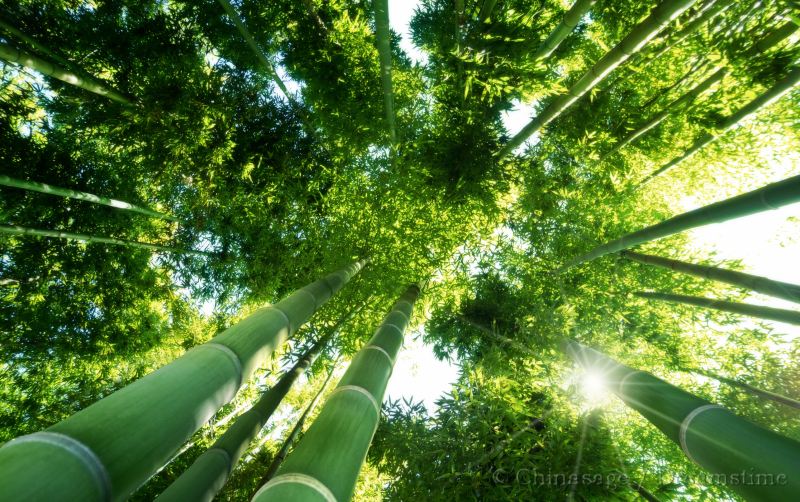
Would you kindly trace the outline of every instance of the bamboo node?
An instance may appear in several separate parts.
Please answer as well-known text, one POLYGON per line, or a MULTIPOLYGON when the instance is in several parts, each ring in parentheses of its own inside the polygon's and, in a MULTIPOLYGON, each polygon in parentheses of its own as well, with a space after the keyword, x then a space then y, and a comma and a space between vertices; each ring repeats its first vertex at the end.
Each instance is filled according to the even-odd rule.
POLYGON ((685 417, 681 424, 679 432, 679 441, 681 448, 687 457, 693 462, 698 465, 700 465, 690 452, 686 440, 686 435, 691 422, 700 414, 711 409, 725 409, 723 406, 714 404, 707 404, 694 409, 685 417))
POLYGON ((331 393, 328 399, 330 400, 334 395, 345 392, 355 392, 364 396, 367 397, 375 410, 377 418, 380 419, 380 407, 375 398, 368 390, 360 386, 352 385, 343 385, 345 386, 338 387, 331 393))
POLYGON ((394 360, 385 349, 376 345, 368 345, 364 347, 363 346, 363 350, 376 350, 384 354, 386 357, 390 364, 390 369, 393 368, 394 364, 394 360))
POLYGON ((111 501, 111 482, 107 470, 97 455, 86 445, 80 441, 65 434, 45 431, 41 431, 14 439, 9 442, 5 447, 10 447, 26 443, 42 443, 57 447, 79 460, 87 469, 91 477, 95 482, 100 493, 102 500, 111 501))
POLYGON ((618 390, 620 394, 624 394, 624 387, 626 384, 629 377, 636 374, 645 374, 645 371, 636 370, 628 373, 621 379, 618 385, 618 390))
POLYGON ((220 343, 215 342, 212 340, 205 344, 198 347, 205 347, 217 350, 226 355, 227 358, 234 364, 237 375, 237 385, 236 387, 237 391, 242 385, 243 371, 243 365, 238 355, 230 348, 220 343))
POLYGON ((290 473, 277 476, 271 480, 266 484, 253 496, 253 500, 257 499, 260 495, 271 488, 281 484, 291 483, 295 483, 307 486, 318 493, 328 502, 337 502, 336 498, 327 486, 319 480, 309 475, 298 473, 290 473))

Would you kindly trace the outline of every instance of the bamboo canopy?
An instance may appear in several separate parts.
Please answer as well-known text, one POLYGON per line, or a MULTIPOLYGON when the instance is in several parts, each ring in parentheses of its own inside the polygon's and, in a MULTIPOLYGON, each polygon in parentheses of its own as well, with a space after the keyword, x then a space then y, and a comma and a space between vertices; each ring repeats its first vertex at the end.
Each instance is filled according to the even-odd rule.
POLYGON ((800 312, 784 309, 761 306, 708 298, 657 292, 636 292, 635 295, 641 298, 658 300, 695 306, 728 312, 791 324, 800 325, 800 312))
POLYGON ((653 10, 649 16, 632 29, 630 33, 611 50, 607 53, 571 87, 567 93, 555 97, 548 106, 507 143, 497 154, 497 158, 502 158, 510 154, 528 138, 555 119, 585 94, 593 88, 617 67, 642 48, 668 24, 692 5, 697 0, 666 0, 661 3, 653 10))
POLYGON ((572 6, 564 15, 562 20, 539 47, 534 55, 534 59, 539 60, 544 60, 551 56, 552 54, 574 29, 583 17, 590 9, 596 0, 576 0, 572 6))
POLYGON ((396 122, 394 108, 394 100, 392 78, 392 63, 390 41, 391 36, 389 22, 388 0, 374 0, 374 9, 376 32, 376 41, 380 62, 380 72, 383 90, 385 107, 385 112, 391 140, 393 145, 396 141, 396 122))
POLYGON ((414 303, 419 293, 418 286, 411 286, 399 299, 369 342, 357 353, 344 376, 329 396, 319 415, 273 478, 256 493, 252 500, 259 502, 274 501, 346 501, 350 499, 360 470, 380 419, 380 405, 407 327, 414 303))
POLYGON ((668 269, 706 279, 722 282, 770 296, 800 303, 800 286, 788 283, 772 280, 762 277, 735 271, 727 270, 717 267, 693 264, 677 260, 629 251, 623 251, 619 254, 627 259, 668 269))
POLYGON ((176 217, 171 216, 115 199, 100 196, 85 192, 69 189, 32 181, 21 180, 4 175, 0 175, 0 185, 52 195, 95 203, 142 214, 152 217, 172 221, 179 221, 176 217))
POLYGON ((208 256, 213 254, 208 252, 189 249, 173 248, 165 246, 135 241, 89 235, 70 232, 31 228, 19 226, 4 225, 0 224, 0 233, 12 235, 26 235, 38 237, 52 238, 56 238, 79 241, 89 244, 107 244, 155 251, 202 256, 208 256))
POLYGON ((0 59, 15 63, 34 70, 44 75, 49 76, 91 92, 98 94, 125 105, 133 105, 132 99, 126 96, 97 79, 89 76, 80 76, 62 66, 46 60, 26 51, 18 49, 6 43, 0 42, 0 59))
POLYGON ((737 196, 702 207, 676 216, 659 223, 624 236, 595 248, 585 254, 568 261, 559 271, 562 271, 573 266, 644 243, 700 226, 722 222, 767 210, 775 209, 800 201, 800 175, 798 175, 737 196))
POLYGON ((289 371, 285 373, 273 387, 266 391, 252 407, 237 418, 233 425, 220 436, 209 449, 199 456, 189 468, 185 471, 157 498, 161 501, 211 501, 224 485, 241 457, 281 403, 296 381, 311 365, 321 351, 338 331, 338 327, 352 316, 346 314, 327 334, 323 336, 306 351, 289 371))
POLYGON ((296 291, 276 304, 262 308, 206 343, 195 347, 181 357, 43 431, 13 439, 0 448, 0 500, 59 500, 92 501, 123 500, 148 479, 223 405, 231 400, 242 385, 275 349, 333 295, 361 270, 365 262, 356 262, 296 291))
POLYGON ((714 475, 717 480, 748 500, 781 501, 797 500, 800 489, 800 443, 754 424, 719 406, 684 391, 650 374, 621 364, 599 352, 571 340, 566 347, 567 353, 583 368, 603 371, 608 389, 637 411, 680 447, 688 458, 714 475))

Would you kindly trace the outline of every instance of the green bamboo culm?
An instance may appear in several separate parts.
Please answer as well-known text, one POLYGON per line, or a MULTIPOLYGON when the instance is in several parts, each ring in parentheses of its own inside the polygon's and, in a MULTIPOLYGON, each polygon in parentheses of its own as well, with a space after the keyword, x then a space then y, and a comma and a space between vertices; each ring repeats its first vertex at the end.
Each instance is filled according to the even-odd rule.
POLYGON ((16 48, 6 43, 0 42, 0 59, 32 69, 44 75, 55 78, 69 84, 106 97, 119 103, 130 106, 134 104, 132 99, 126 96, 97 79, 89 76, 81 76, 59 65, 39 57, 31 53, 16 48))
POLYGON ((791 398, 780 394, 764 390, 736 379, 728 378, 706 370, 698 369, 681 369, 684 371, 693 373, 714 379, 720 382, 743 390, 747 393, 755 396, 782 404, 796 409, 800 409, 800 401, 791 398))
POLYGON ((743 288, 770 296, 800 303, 800 285, 792 284, 773 280, 758 276, 711 266, 699 265, 662 257, 628 251, 623 251, 619 254, 627 259, 641 263, 660 267, 702 278, 721 282, 743 288))
POLYGON ((344 376, 329 396, 317 418, 271 480, 256 493, 252 500, 262 502, 347 501, 351 498, 360 469, 380 419, 380 405, 407 327, 414 303, 419 294, 418 286, 411 286, 401 297, 368 343, 357 353, 344 376))
POLYGON ((593 88, 615 69, 643 47, 664 27, 691 6, 696 0, 664 0, 654 9, 649 16, 632 29, 628 35, 611 50, 607 53, 565 93, 554 98, 547 107, 506 144, 497 154, 497 158, 502 158, 510 154, 528 138, 555 119, 579 99, 593 88))
POLYGON ((641 298, 678 303, 733 313, 753 317, 787 323, 796 325, 800 325, 800 311, 796 311, 728 301, 708 298, 657 292, 635 292, 634 295, 641 298))
POLYGON ((73 66, 70 62, 60 56, 43 44, 19 30, 9 21, 0 17, 0 29, 12 37, 18 40, 42 55, 47 57, 61 65, 68 67, 73 66))
POLYGON ((296 381, 311 365, 322 350, 339 330, 341 326, 353 316, 349 313, 344 316, 309 348, 289 371, 285 373, 273 387, 266 391, 250 409, 240 415, 235 421, 214 443, 211 447, 197 458, 192 465, 177 478, 157 499, 162 502, 201 501, 211 501, 224 486, 238 461, 278 407, 296 381))
POLYGON ((596 0, 576 0, 572 6, 564 15, 562 20, 539 47, 534 55, 534 60, 544 60, 551 56, 558 47, 574 29, 579 23, 583 17, 590 9, 596 0))
POLYGON ((800 443, 747 421, 724 408, 686 392, 652 375, 621 364, 599 352, 571 340, 566 346, 567 354, 586 370, 603 372, 607 388, 654 425, 681 448, 689 459, 712 474, 715 480, 726 485, 747 500, 772 501, 798 500, 800 491, 800 443))
POLYGON ((0 233, 11 235, 23 235, 48 238, 55 238, 83 242, 87 244, 106 244, 125 247, 178 254, 186 254, 200 256, 212 256, 212 253, 190 249, 175 248, 153 244, 106 237, 102 237, 63 231, 40 229, 11 225, 4 225, 0 224, 0 233))
POLYGON ((701 226, 722 222, 760 212, 779 208, 800 201, 800 175, 798 175, 737 196, 702 207, 676 216, 654 225, 629 234, 595 248, 585 254, 568 261, 558 272, 562 272, 571 267, 600 257, 610 253, 615 253, 637 245, 701 226))
POLYGON ((290 449, 301 432, 304 426, 305 422, 313 411, 334 373, 337 365, 334 362, 325 380, 302 414, 289 434, 284 441, 280 449, 276 454, 259 483, 259 487, 265 484, 276 475, 275 474, 285 459, 290 449))
POLYGON ((670 170, 695 154, 706 146, 717 140, 720 136, 747 118, 757 113, 762 109, 772 104, 786 94, 794 87, 800 83, 800 67, 796 67, 769 89, 742 107, 723 121, 715 130, 700 135, 686 151, 664 164, 648 175, 636 185, 635 189, 641 188, 655 178, 670 170))
POLYGON ((380 72, 384 96, 385 110, 386 118, 392 144, 396 143, 397 138, 396 131, 396 121, 394 109, 394 99, 392 79, 392 63, 390 41, 391 36, 389 23, 388 0, 374 0, 374 11, 376 31, 376 43, 378 51, 380 64, 380 72))
POLYGON ((281 343, 301 326, 322 305, 360 271, 365 262, 356 262, 298 290, 276 304, 260 309, 204 344, 195 347, 179 358, 45 430, 9 441, 0 450, 0 500, 94 501, 123 500, 148 479, 222 406, 231 401, 240 387, 281 343))
POLYGON ((55 186, 43 183, 31 181, 15 179, 5 175, 0 175, 0 185, 31 191, 89 202, 125 210, 138 213, 152 217, 172 221, 179 221, 176 217, 171 216, 146 208, 134 205, 126 202, 89 193, 55 186))

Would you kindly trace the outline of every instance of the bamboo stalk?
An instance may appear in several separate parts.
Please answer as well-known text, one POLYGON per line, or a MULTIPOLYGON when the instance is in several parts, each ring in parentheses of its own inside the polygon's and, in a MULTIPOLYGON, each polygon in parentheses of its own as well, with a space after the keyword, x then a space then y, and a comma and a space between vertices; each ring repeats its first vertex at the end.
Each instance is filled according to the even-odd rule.
POLYGON ((676 216, 641 230, 634 232, 602 245, 596 247, 587 253, 570 260, 557 271, 561 272, 573 266, 653 240, 681 232, 689 229, 714 223, 718 223, 764 211, 774 209, 800 201, 800 175, 798 175, 737 196, 702 207, 676 216))
POLYGON ((642 498, 648 502, 662 502, 658 498, 638 483, 630 481, 630 485, 642 498))
POLYGON ((511 153, 528 138, 559 116, 569 107, 593 88, 617 67, 647 44, 658 32, 692 5, 696 0, 665 0, 656 7, 647 18, 634 27, 628 35, 603 57, 575 83, 567 93, 555 97, 546 108, 506 144, 497 154, 497 158, 502 158, 511 153))
POLYGON ((0 175, 0 185, 52 195, 75 199, 126 210, 165 220, 174 221, 179 221, 178 218, 115 199, 100 196, 89 193, 55 186, 43 183, 12 178, 4 175, 0 175))
POLYGON ((800 409, 800 401, 775 393, 758 388, 744 382, 737 380, 721 376, 709 371, 691 368, 682 370, 689 372, 705 376, 726 384, 739 388, 752 395, 769 400, 798 409, 800 409))
POLYGON ((771 280, 764 277, 724 269, 717 267, 694 264, 667 258, 628 251, 621 251, 621 256, 641 263, 653 265, 702 278, 722 282, 770 296, 800 303, 800 285, 771 280))
POLYGON ((688 150, 658 168, 642 180, 635 188, 640 188, 656 177, 675 167, 718 138, 740 122, 757 113, 762 109, 772 104, 786 94, 800 82, 800 66, 791 71, 787 76, 780 80, 772 87, 742 107, 726 119, 714 131, 702 134, 688 150))
POLYGON ((690 460, 715 475, 715 479, 748 500, 781 501, 796 500, 800 493, 800 443, 754 424, 719 406, 684 391, 650 374, 621 364, 599 352, 571 340, 566 347, 567 353, 580 365, 586 369, 601 370, 604 374, 607 388, 654 425, 679 446, 690 460))
POLYGON ((191 466, 178 477, 157 499, 164 502, 201 501, 210 502, 224 486, 239 460, 251 443, 263 428, 297 380, 311 365, 322 350, 345 322, 355 314, 355 310, 343 316, 329 332, 309 348, 292 368, 282 376, 274 386, 262 394, 259 400, 248 410, 239 416, 231 426, 216 440, 212 446, 198 457, 191 466))
POLYGON ((153 244, 113 238, 88 235, 70 232, 31 228, 19 226, 5 225, 0 224, 0 233, 12 235, 24 235, 48 238, 55 238, 78 241, 88 244, 107 244, 156 251, 180 254, 187 254, 199 256, 212 256, 212 253, 190 249, 174 248, 153 244))
POLYGON ((42 55, 49 58, 57 63, 66 67, 74 66, 72 63, 66 60, 44 45, 21 31, 4 19, 0 18, 0 29, 22 42, 35 51, 39 52, 42 55))
POLYGON ((259 486, 266 484, 269 480, 273 478, 278 469, 285 459, 291 447, 304 427, 304 424, 308 417, 315 407, 332 377, 336 368, 336 364, 334 362, 325 380, 304 411, 289 434, 284 441, 280 449, 271 462, 266 472, 259 482, 259 486))
POLYGON ((533 57, 536 60, 543 60, 551 56, 552 54, 574 29, 583 17, 597 0, 576 0, 572 6, 564 15, 562 20, 539 47, 533 57))
POLYGON ((383 90, 385 111, 387 123, 389 130, 391 143, 395 144, 397 140, 392 77, 392 62, 390 42, 391 35, 390 30, 388 6, 388 0, 374 0, 374 9, 376 32, 376 43, 378 51, 380 63, 380 72, 383 90))
POLYGON ((20 50, 6 43, 0 42, 0 59, 32 69, 44 75, 49 76, 93 93, 98 94, 125 105, 132 106, 133 100, 94 77, 77 75, 69 70, 26 51, 20 50))
POLYGON ((271 501, 350 500, 360 470, 380 418, 380 405, 411 314, 413 304, 419 293, 419 287, 411 286, 399 299, 369 342, 357 354, 336 388, 329 396, 317 418, 279 469, 276 476, 259 490, 251 500, 259 502, 271 501))
POLYGON ((274 350, 362 268, 364 262, 358 262, 299 289, 275 305, 260 309, 207 342, 192 349, 181 357, 43 431, 12 440, 0 448, 0 500, 68 500, 93 501, 125 499, 170 458, 176 450, 223 405, 231 400, 241 386, 274 350))
POLYGON ((714 299, 702 297, 656 292, 635 292, 634 295, 641 298, 652 299, 701 307, 770 320, 792 324, 800 325, 800 312, 789 310, 714 299))

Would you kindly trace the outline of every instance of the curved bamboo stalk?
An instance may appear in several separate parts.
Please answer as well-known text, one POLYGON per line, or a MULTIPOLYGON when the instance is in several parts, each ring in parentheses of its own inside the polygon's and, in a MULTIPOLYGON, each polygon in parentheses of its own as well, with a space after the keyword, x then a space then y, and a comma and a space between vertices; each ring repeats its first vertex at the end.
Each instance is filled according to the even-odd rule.
POLYGON ((697 374, 711 378, 723 383, 739 388, 750 394, 760 398, 770 400, 793 408, 800 409, 800 401, 775 393, 758 388, 744 382, 737 380, 721 376, 709 371, 698 369, 685 369, 684 371, 697 374))
POLYGON ((628 251, 621 251, 621 256, 641 263, 653 265, 702 278, 729 284, 767 295, 795 302, 800 303, 800 285, 771 280, 764 277, 724 269, 717 267, 694 264, 667 258, 628 251))
POLYGON ((59 187, 43 183, 12 178, 4 175, 0 175, 0 185, 31 191, 89 202, 134 212, 157 218, 177 222, 178 218, 119 200, 104 197, 85 192, 59 187))
POLYGON ((213 253, 189 249, 174 248, 153 244, 106 237, 101 237, 70 232, 31 228, 19 226, 5 225, 0 225, 0 233, 12 235, 24 235, 49 238, 56 238, 79 241, 89 244, 106 244, 164 252, 202 256, 212 256, 213 253))
POLYGON ((96 78, 87 76, 80 76, 62 67, 28 52, 16 48, 8 44, 0 42, 0 59, 32 69, 44 75, 55 78, 69 84, 108 98, 119 103, 130 106, 134 104, 131 98, 124 95, 96 78))
POLYGON ((678 303, 716 310, 739 314, 752 317, 798 325, 800 325, 800 312, 789 310, 714 299, 709 298, 658 292, 634 292, 635 296, 646 299, 652 299, 674 303, 678 303))
POLYGON ((266 484, 275 474, 287 455, 289 450, 301 432, 308 417, 315 407, 332 377, 336 368, 335 362, 331 367, 327 377, 302 414, 299 418, 289 435, 285 439, 280 449, 271 462, 266 472, 259 482, 259 486, 266 484))
POLYGON ((392 62, 390 42, 391 35, 390 31, 388 5, 388 0, 374 0, 374 9, 376 32, 376 43, 378 51, 380 63, 380 72, 383 90, 385 111, 387 123, 389 130, 391 143, 395 144, 397 140, 392 77, 392 62))
POLYGON ((667 0, 658 5, 648 17, 631 30, 629 34, 610 51, 605 55, 573 85, 567 93, 555 97, 545 109, 502 147, 496 156, 502 158, 510 154, 528 138, 562 114, 568 108, 605 78, 611 72, 643 47, 663 28, 692 5, 696 0, 667 0))
POLYGON ((212 446, 198 457, 189 468, 180 475, 157 499, 163 502, 201 501, 210 502, 224 486, 237 463, 250 444, 263 428, 297 380, 311 365, 322 350, 339 330, 340 326, 356 314, 355 310, 342 317, 330 331, 309 348, 292 368, 282 376, 274 386, 262 394, 259 400, 248 410, 236 418, 235 422, 217 439, 212 446))
POLYGON ((576 0, 572 7, 565 13, 562 20, 539 47, 533 57, 536 60, 543 60, 551 56, 552 54, 574 29, 583 17, 590 9, 596 0, 576 0))
POLYGON ((689 459, 712 474, 719 475, 717 479, 747 500, 795 500, 800 492, 800 478, 796 475, 800 470, 800 442, 763 428, 734 414, 728 410, 684 391, 648 373, 623 365, 599 352, 571 340, 566 346, 567 353, 582 367, 603 372, 607 388, 614 393, 626 404, 638 412, 680 447, 689 459))
POLYGON ((22 42, 35 51, 39 52, 42 55, 49 58, 57 63, 66 67, 71 67, 75 65, 60 56, 46 46, 21 31, 4 19, 0 18, 0 29, 22 42))
POLYGON ((646 177, 636 185, 635 189, 640 188, 658 176, 678 165, 715 140, 740 122, 757 113, 762 109, 772 104, 786 94, 800 82, 800 66, 791 71, 787 76, 780 80, 772 87, 742 107, 736 112, 723 121, 713 132, 702 134, 692 145, 689 149, 660 167, 646 177))
POLYGON ((718 223, 760 212, 777 208, 800 201, 800 175, 774 183, 753 191, 681 214, 651 226, 624 236, 595 248, 585 254, 570 260, 557 271, 559 272, 576 265, 650 241, 697 227, 713 223, 718 223))
POLYGON ((380 419, 381 402, 407 327, 413 305, 419 293, 419 287, 411 286, 399 299, 369 342, 358 352, 336 388, 329 396, 317 418, 279 469, 276 476, 259 490, 251 500, 258 502, 275 501, 335 500, 342 501, 350 500, 360 470, 380 419))
POLYGON ((260 309, 207 342, 190 350, 181 357, 43 431, 12 440, 0 448, 0 500, 70 500, 91 501, 124 500, 159 468, 223 405, 231 400, 241 386, 274 350, 362 268, 364 262, 358 262, 300 289, 274 305, 260 309))

